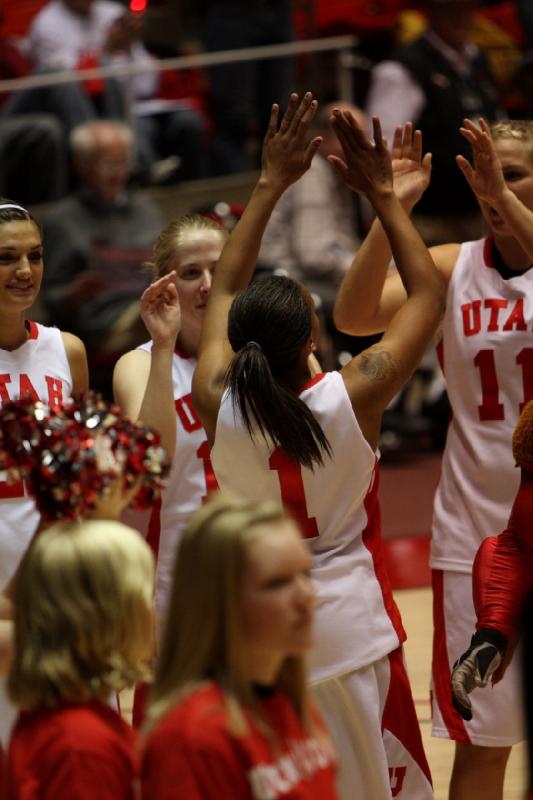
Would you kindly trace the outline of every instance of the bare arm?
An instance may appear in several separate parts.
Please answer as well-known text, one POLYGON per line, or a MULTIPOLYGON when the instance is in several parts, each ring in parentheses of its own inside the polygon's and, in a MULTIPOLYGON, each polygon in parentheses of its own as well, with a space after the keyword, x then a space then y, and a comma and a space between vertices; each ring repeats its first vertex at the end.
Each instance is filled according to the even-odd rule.
POLYGON ((13 654, 13 649, 14 645, 13 640, 13 623, 9 620, 0 619, 0 676, 6 676, 9 671, 13 654))
POLYGON ((223 377, 233 355, 227 336, 227 323, 230 306, 237 295, 248 285, 254 270, 264 230, 276 203, 286 189, 306 172, 321 141, 318 136, 307 145, 306 134, 318 107, 309 91, 300 103, 296 94, 291 95, 287 110, 278 128, 278 106, 273 106, 268 129, 263 144, 261 175, 243 214, 225 246, 216 268, 202 331, 198 366, 193 381, 193 402, 211 442, 214 438, 217 417, 223 390, 223 377))
MULTIPOLYGON (((378 215, 374 221, 368 234, 355 256, 351 266, 340 287, 334 310, 334 320, 338 330, 355 335, 366 335, 382 332, 407 297, 400 277, 396 275, 387 278, 387 273, 392 254, 390 243, 378 215)), ((400 126, 396 128, 391 156, 394 186, 394 190, 406 211, 410 212, 428 186, 431 170, 431 154, 422 155, 422 136, 420 131, 413 131, 413 123, 407 123, 404 128, 400 126)), ((333 165, 346 181, 347 175, 337 159, 331 158, 333 165)))
POLYGON ((152 340, 151 354, 141 350, 129 351, 116 364, 113 376, 113 389, 116 402, 120 405, 126 416, 135 421, 140 420, 160 433, 163 444, 172 458, 176 443, 176 417, 173 392, 172 365, 177 336, 181 325, 181 318, 178 294, 174 283, 175 271, 156 281, 144 291, 141 300, 141 315, 152 340))
POLYGON ((71 373, 73 386, 72 387, 72 393, 74 394, 87 391, 89 387, 89 379, 87 358, 84 344, 79 338, 70 333, 62 332, 63 341, 71 373))
POLYGON ((456 157, 457 163, 479 202, 494 208, 511 229, 515 237, 529 258, 533 260, 533 212, 524 205, 507 185, 500 162, 496 153, 487 122, 481 118, 478 127, 470 120, 465 120, 461 132, 472 146, 473 164, 460 155, 456 157))
POLYGON ((341 167, 353 188, 366 195, 372 204, 386 233, 408 298, 395 313, 380 342, 353 359, 341 372, 363 433, 373 448, 377 443, 383 410, 416 368, 440 320, 444 306, 444 283, 432 260, 428 251, 393 190, 391 160, 376 117, 374 121, 374 146, 370 143, 351 115, 346 112, 336 112, 334 127, 341 142, 346 160, 341 167))

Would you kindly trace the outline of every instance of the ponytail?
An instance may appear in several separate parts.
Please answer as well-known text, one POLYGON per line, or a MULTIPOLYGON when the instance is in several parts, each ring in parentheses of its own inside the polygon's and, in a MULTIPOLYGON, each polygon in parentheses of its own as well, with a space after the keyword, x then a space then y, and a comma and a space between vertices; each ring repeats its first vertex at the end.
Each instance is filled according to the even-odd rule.
POLYGON ((234 409, 239 411, 251 437, 258 432, 266 439, 270 439, 274 447, 280 446, 290 458, 311 469, 317 464, 324 465, 324 453, 331 457, 331 447, 323 430, 305 403, 279 381, 279 375, 287 373, 292 366, 296 367, 301 351, 311 334, 312 316, 311 308, 297 283, 285 277, 276 276, 253 283, 236 298, 230 311, 228 333, 231 345, 236 352, 226 375, 234 409))

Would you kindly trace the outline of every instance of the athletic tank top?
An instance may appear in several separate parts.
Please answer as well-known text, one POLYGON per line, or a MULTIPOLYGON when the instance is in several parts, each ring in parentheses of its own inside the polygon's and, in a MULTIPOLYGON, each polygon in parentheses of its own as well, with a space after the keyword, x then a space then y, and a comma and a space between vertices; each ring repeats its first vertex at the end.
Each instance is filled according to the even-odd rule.
POLYGON ((492 263, 490 239, 463 243, 450 280, 442 332, 441 353, 448 394, 453 412, 442 462, 442 474, 435 498, 431 565, 436 568, 468 573, 480 543, 486 536, 499 534, 505 527, 520 480, 520 471, 515 467, 511 449, 512 434, 523 404, 533 397, 533 269, 509 279, 503 279, 492 263))
POLYGON ((312 557, 312 577, 317 595, 317 608, 315 626, 315 645, 310 658, 310 678, 316 681, 340 675, 371 663, 396 648, 404 635, 400 620, 383 567, 379 513, 377 498, 378 477, 375 454, 363 437, 340 372, 317 375, 301 390, 300 397, 318 420, 332 447, 332 458, 325 457, 324 465, 309 469, 290 460, 281 448, 275 448, 259 434, 251 438, 238 412, 234 413, 232 402, 228 392, 224 395, 218 417, 212 461, 220 488, 257 501, 268 499, 283 503, 298 523, 309 546, 312 557))

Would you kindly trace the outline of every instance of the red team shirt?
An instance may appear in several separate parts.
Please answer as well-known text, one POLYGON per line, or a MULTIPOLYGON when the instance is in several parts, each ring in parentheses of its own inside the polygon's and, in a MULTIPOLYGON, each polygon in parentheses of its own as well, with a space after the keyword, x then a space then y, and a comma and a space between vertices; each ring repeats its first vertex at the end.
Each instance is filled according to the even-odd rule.
POLYGON ((331 745, 327 739, 310 735, 304 729, 290 704, 281 692, 275 691, 270 697, 257 701, 277 738, 277 744, 273 743, 250 714, 246 713, 248 732, 242 738, 230 732, 222 692, 216 684, 209 684, 196 691, 166 714, 148 739, 142 756, 141 777, 143 798, 147 800, 174 800, 179 797, 188 800, 296 800, 332 800, 336 799, 334 762, 331 745))
POLYGON ((135 732, 112 708, 94 701, 88 705, 68 706, 53 710, 42 710, 22 713, 16 723, 10 743, 7 759, 5 800, 95 800, 133 800, 137 795, 135 788, 138 770, 135 751, 135 732))

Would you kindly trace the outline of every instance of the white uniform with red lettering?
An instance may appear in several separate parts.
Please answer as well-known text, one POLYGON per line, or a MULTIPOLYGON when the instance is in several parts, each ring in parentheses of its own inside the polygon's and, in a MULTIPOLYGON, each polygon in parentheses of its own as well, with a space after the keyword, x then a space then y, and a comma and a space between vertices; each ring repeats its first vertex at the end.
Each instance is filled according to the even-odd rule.
MULTIPOLYGON (((61 333, 58 329, 28 322, 29 336, 25 343, 13 351, 0 350, 0 404, 27 394, 52 406, 57 406, 70 396, 72 389, 72 377, 61 333)), ((23 555, 38 525, 39 517, 33 500, 25 496, 23 483, 7 484, 0 472, 0 590, 3 590, 14 574, 23 555)), ((0 680, 0 736, 5 745, 15 716, 15 711, 8 702, 4 692, 4 681, 0 680)))
POLYGON ((383 566, 379 514, 377 499, 378 473, 375 455, 364 438, 357 421, 341 375, 335 372, 314 377, 299 394, 318 420, 331 444, 333 457, 312 470, 290 461, 281 448, 274 449, 260 434, 252 440, 239 414, 235 414, 230 396, 225 392, 218 417, 212 461, 220 488, 256 500, 272 499, 283 503, 300 525, 312 554, 312 577, 317 595, 315 646, 310 659, 310 675, 314 694, 341 757, 340 779, 341 797, 353 797, 354 785, 361 797, 386 798, 393 796, 428 798, 432 796, 425 757, 419 758, 421 741, 407 678, 401 699, 403 731, 398 731, 388 709, 393 696, 398 703, 397 686, 404 678, 400 647, 405 635, 383 566), (416 731, 407 730, 409 714, 416 731))
POLYGON ((523 738, 523 732, 517 676, 514 670, 508 670, 505 679, 492 690, 472 693, 473 720, 465 723, 451 707, 450 672, 452 664, 468 647, 475 625, 471 583, 472 563, 481 541, 504 530, 520 480, 520 471, 515 468, 511 446, 512 434, 523 404, 533 397, 533 269, 505 280, 493 265, 492 239, 463 243, 450 280, 442 332, 442 358, 448 393, 453 412, 443 457, 441 478, 435 498, 431 563, 434 570, 435 622, 433 693, 433 735, 486 746, 508 746, 523 738))
MULTIPOLYGON (((136 514, 128 514, 127 520, 141 531, 147 538, 157 558, 156 590, 156 604, 160 621, 164 620, 169 599, 174 561, 182 532, 191 514, 201 506, 209 492, 216 490, 217 486, 210 460, 209 448, 205 432, 192 404, 191 383, 197 361, 177 348, 173 358, 172 374, 174 395, 177 417, 176 445, 170 474, 167 480, 162 500, 155 505, 148 522, 136 514)), ((140 346, 140 350, 151 351, 152 342, 140 346)))

